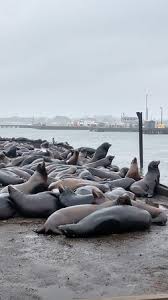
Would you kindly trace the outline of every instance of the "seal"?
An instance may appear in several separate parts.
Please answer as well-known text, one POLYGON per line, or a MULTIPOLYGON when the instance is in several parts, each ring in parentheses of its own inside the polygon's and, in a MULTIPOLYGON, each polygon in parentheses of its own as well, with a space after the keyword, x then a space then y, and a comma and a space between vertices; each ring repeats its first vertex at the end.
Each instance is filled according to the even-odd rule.
POLYGON ((102 159, 106 157, 107 154, 109 149, 111 146, 112 145, 106 142, 104 143, 102 143, 96 150, 94 154, 92 160, 91 158, 90 162, 95 162, 102 159))
POLYGON ((108 183, 111 190, 114 188, 119 187, 121 187, 127 190, 128 188, 129 190, 130 186, 136 181, 133 179, 128 177, 126 178, 125 178, 114 180, 113 181, 108 183))
POLYGON ((75 224, 79 222, 79 221, 95 211, 100 209, 109 207, 117 205, 132 205, 130 199, 127 195, 123 195, 116 200, 114 201, 107 201, 99 205, 87 204, 72 206, 60 209, 55 212, 50 216, 42 227, 34 231, 39 234, 42 234, 40 233, 49 234, 53 233, 56 234, 60 234, 61 232, 58 228, 58 226, 62 225, 71 224, 75 224))
POLYGON ((16 211, 12 205, 10 200, 9 199, 9 194, 7 193, 2 193, 4 194, 0 194, 0 220, 4 220, 8 219, 12 217, 16 214, 16 211))
POLYGON ((68 165, 76 165, 78 161, 79 151, 75 150, 74 149, 73 154, 66 162, 68 165))
POLYGON ((104 178, 108 179, 108 178, 112 180, 121 179, 121 177, 117 174, 115 173, 117 172, 112 172, 100 169, 97 169, 92 167, 88 167, 87 169, 91 174, 100 178, 106 179, 104 178))
POLYGON ((160 177, 160 172, 158 166, 160 163, 160 161, 153 161, 149 163, 148 167, 148 171, 144 178, 138 181, 133 183, 130 188, 130 192, 131 190, 135 195, 144 197, 145 196, 150 197, 148 198, 153 197, 155 189, 159 183, 160 177))
POLYGON ((147 211, 139 209, 139 208, 128 205, 118 205, 120 206, 115 206, 101 209, 92 213, 86 217, 82 219, 79 223, 75 224, 62 225, 58 227, 65 236, 70 237, 84 237, 101 235, 105 235, 115 233, 120 233, 134 231, 138 231, 145 230, 149 228, 151 224, 151 215, 147 211))
POLYGON ((60 209, 55 212, 51 215, 49 217, 43 226, 35 231, 36 233, 41 234, 41 233, 48 234, 54 233, 55 234, 60 234, 61 232, 58 228, 58 226, 68 224, 75 224, 90 214, 99 209, 101 209, 105 207, 109 207, 113 205, 112 201, 108 201, 100 205, 87 204, 72 206, 60 209))
POLYGON ((164 225, 166 225, 167 221, 167 216, 165 212, 161 209, 147 204, 143 202, 140 200, 135 200, 137 201, 131 200, 131 203, 132 205, 141 209, 143 209, 149 212, 152 218, 152 223, 163 226, 164 225))
POLYGON ((0 169, 0 184, 2 184, 2 186, 6 186, 10 184, 16 184, 23 183, 24 181, 24 180, 15 174, 11 171, 5 168, 4 169, 0 169))
POLYGON ((119 187, 115 188, 111 191, 105 193, 105 197, 106 197, 111 200, 114 200, 119 198, 120 196, 127 195, 131 198, 130 199, 134 200, 135 198, 135 194, 131 192, 127 191, 123 188, 122 187, 119 187))
POLYGON ((100 189, 95 186, 91 186, 87 185, 86 186, 78 188, 78 190, 77 188, 75 192, 76 194, 85 195, 92 194, 93 190, 99 192, 97 193, 102 193, 100 189))
POLYGON ((56 194, 46 191, 48 192, 42 192, 37 194, 31 195, 27 195, 21 192, 13 187, 9 185, 8 188, 9 195, 9 199, 11 200, 14 205, 16 209, 21 215, 25 217, 36 218, 45 218, 52 214, 55 211, 61 207, 60 204, 59 199, 54 195, 56 194))
POLYGON ((11 158, 15 158, 17 155, 17 149, 16 145, 11 145, 11 146, 7 148, 4 152, 7 157, 11 158))
MULTIPOLYGON (((33 194, 47 190, 48 187, 47 180, 48 179, 47 174, 45 167, 45 163, 38 165, 36 170, 32 176, 30 177, 28 181, 20 184, 14 185, 13 186, 18 189, 18 190, 27 194, 33 194)), ((1 190, 1 193, 6 193, 8 192, 8 188, 7 186, 1 190)))
POLYGON ((106 200, 102 192, 97 191, 93 189, 92 194, 83 195, 77 194, 71 190, 67 188, 65 189, 60 186, 59 189, 60 194, 59 199, 60 203, 62 207, 66 207, 78 205, 85 204, 100 204, 106 201, 106 200))
POLYGON ((126 176, 127 177, 132 178, 136 181, 140 180, 141 178, 140 174, 139 173, 137 159, 136 157, 132 160, 130 168, 127 173, 126 176))
POLYGON ((94 186, 98 187, 101 191, 106 192, 110 189, 109 188, 108 185, 104 184, 101 184, 93 181, 81 179, 75 178, 67 178, 65 179, 59 180, 50 184, 49 186, 49 190, 52 190, 60 187, 61 186, 68 188, 72 189, 70 190, 75 190, 80 187, 82 187, 88 185, 94 186))
POLYGON ((98 160, 97 161, 88 163, 83 166, 87 167, 91 167, 94 168, 101 167, 105 167, 105 168, 110 166, 115 156, 110 155, 105 158, 98 160))

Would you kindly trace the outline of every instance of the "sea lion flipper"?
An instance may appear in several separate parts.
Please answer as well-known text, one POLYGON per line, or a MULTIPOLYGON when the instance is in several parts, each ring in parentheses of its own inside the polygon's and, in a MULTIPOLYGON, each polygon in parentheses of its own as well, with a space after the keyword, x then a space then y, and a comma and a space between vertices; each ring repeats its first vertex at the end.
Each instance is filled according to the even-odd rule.
POLYGON ((41 228, 34 230, 33 231, 38 234, 44 234, 45 232, 45 227, 43 225, 41 228))

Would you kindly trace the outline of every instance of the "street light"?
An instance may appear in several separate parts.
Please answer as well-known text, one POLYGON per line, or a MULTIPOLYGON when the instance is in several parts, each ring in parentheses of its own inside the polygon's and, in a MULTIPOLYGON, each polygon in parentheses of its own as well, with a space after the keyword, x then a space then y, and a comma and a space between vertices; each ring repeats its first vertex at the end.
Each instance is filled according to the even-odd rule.
POLYGON ((160 107, 161 115, 161 124, 162 126, 163 118, 163 107, 160 107))

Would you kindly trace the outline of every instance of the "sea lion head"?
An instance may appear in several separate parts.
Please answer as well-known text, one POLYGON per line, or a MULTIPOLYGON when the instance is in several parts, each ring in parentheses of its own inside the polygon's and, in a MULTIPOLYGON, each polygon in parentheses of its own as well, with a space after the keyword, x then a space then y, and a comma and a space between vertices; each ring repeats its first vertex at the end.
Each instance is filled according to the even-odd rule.
POLYGON ((43 164, 38 164, 37 167, 36 171, 47 181, 47 176, 48 178, 47 173, 45 166, 45 162, 41 163, 43 164))
POLYGON ((116 201, 117 205, 128 205, 132 206, 131 200, 129 196, 126 194, 121 195, 123 196, 118 197, 118 199, 116 201))
POLYGON ((111 162, 112 162, 115 157, 115 156, 110 155, 108 156, 107 157, 110 163, 111 162))
POLYGON ((106 142, 101 145, 103 149, 104 148, 107 152, 111 146, 111 144, 107 142, 106 142))
POLYGON ((158 161, 151 161, 148 166, 148 171, 151 171, 158 170, 158 167, 160 163, 159 159, 158 161))
POLYGON ((135 156, 131 163, 132 164, 137 164, 137 158, 135 156))

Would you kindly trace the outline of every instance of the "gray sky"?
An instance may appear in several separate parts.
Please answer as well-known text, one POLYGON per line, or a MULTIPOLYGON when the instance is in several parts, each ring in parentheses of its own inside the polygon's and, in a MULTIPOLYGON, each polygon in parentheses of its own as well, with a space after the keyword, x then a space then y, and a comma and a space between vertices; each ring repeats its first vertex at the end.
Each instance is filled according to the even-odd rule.
POLYGON ((145 94, 149 92, 149 115, 157 118, 160 114, 160 106, 164 106, 164 116, 168 115, 168 0, 162 0, 22 0, 0 0, 0 99, 1 103, 0 116, 10 116, 15 114, 24 116, 39 115, 51 116, 58 115, 80 116, 84 115, 105 114, 120 115, 121 111, 133 116, 137 110, 144 110, 145 102, 145 94))

